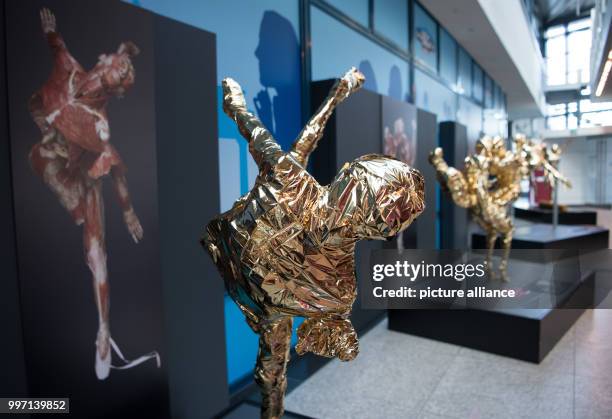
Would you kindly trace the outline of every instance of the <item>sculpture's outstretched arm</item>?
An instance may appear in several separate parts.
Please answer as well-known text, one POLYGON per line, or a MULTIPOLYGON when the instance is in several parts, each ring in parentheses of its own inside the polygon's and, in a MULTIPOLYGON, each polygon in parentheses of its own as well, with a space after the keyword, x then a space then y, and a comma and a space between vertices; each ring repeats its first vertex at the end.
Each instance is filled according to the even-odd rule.
POLYGON ((545 159, 544 159, 543 163, 543 167, 546 173, 548 174, 549 182, 553 183, 555 179, 564 184, 566 187, 571 188, 571 183, 565 176, 560 173, 556 167, 545 159))
POLYGON ((351 68, 343 77, 334 84, 327 98, 312 117, 300 133, 293 145, 291 153, 294 158, 304 167, 307 165, 309 157, 316 147, 319 140, 323 134, 325 126, 335 108, 351 94, 361 88, 365 80, 364 75, 354 68, 351 68))
POLYGON ((41 28, 52 51, 55 60, 54 71, 63 71, 70 72, 79 66, 75 59, 71 55, 61 35, 57 32, 56 19, 53 13, 48 8, 44 8, 40 10, 41 28))
POLYGON ((469 193, 468 189, 468 184, 463 173, 453 167, 449 167, 443 157, 442 149, 438 147, 429 155, 429 160, 436 170, 438 178, 443 188, 447 189, 456 205, 465 208, 473 207, 476 203, 476 197, 469 193))
POLYGON ((247 110, 246 103, 242 90, 238 83, 231 78, 227 78, 222 81, 223 97, 223 110, 229 117, 235 121, 241 134, 249 142, 249 151, 260 169, 265 163, 274 164, 283 153, 281 148, 258 118, 247 110))

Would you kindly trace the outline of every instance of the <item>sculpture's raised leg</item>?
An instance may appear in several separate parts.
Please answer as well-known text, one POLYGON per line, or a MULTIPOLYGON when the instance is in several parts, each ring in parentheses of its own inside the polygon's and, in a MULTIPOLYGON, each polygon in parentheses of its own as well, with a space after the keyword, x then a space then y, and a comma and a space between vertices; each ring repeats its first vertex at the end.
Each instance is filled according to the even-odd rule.
POLYGON ((353 68, 335 83, 326 99, 309 121, 299 135, 292 148, 292 154, 297 161, 305 167, 307 166, 309 157, 316 147, 318 142, 323 135, 326 124, 335 108, 351 94, 360 89, 364 82, 364 76, 357 69, 353 68))
POLYGON ((286 369, 290 354, 290 343, 292 330, 293 318, 288 316, 283 316, 258 325, 259 338, 259 347, 254 377, 261 391, 262 400, 261 411, 261 418, 268 419, 276 419, 281 418, 284 411, 284 397, 287 384, 286 369))

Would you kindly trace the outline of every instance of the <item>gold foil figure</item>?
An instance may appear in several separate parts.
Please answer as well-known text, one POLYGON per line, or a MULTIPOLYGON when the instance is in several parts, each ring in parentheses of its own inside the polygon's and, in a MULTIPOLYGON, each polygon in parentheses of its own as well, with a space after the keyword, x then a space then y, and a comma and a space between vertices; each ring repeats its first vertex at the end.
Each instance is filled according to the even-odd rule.
POLYGON ((529 176, 536 168, 542 168, 548 181, 553 184, 557 179, 570 188, 570 182, 555 168, 562 152, 556 143, 549 148, 543 143, 537 143, 518 135, 515 141, 515 151, 507 150, 503 139, 498 137, 494 138, 485 137, 477 142, 475 154, 466 157, 464 167, 461 171, 449 166, 444 159, 442 148, 436 148, 430 155, 430 163, 435 167, 440 184, 451 196, 456 205, 469 209, 475 222, 484 230, 487 236, 487 263, 491 276, 495 277, 491 258, 497 237, 501 234, 504 253, 499 268, 503 280, 507 280, 507 267, 514 227, 509 211, 509 207, 519 196, 521 179, 529 176))
POLYGON ((202 241, 223 276, 227 291, 245 315, 248 323, 260 337, 255 379, 262 392, 262 418, 278 418, 282 416, 293 316, 303 316, 305 320, 298 329, 297 354, 309 352, 346 361, 354 359, 358 353, 358 339, 349 317, 356 294, 354 248, 359 239, 382 239, 396 234, 406 228, 424 210, 424 182, 420 173, 398 160, 380 155, 366 155, 344 166, 330 185, 322 187, 306 170, 308 159, 323 134, 325 125, 336 106, 363 85, 364 76, 352 68, 333 87, 327 99, 300 133, 290 152, 284 152, 257 118, 248 111, 240 86, 230 78, 223 81, 223 108, 226 114, 235 121, 259 169, 259 174, 252 190, 237 201, 231 209, 209 223, 202 241))

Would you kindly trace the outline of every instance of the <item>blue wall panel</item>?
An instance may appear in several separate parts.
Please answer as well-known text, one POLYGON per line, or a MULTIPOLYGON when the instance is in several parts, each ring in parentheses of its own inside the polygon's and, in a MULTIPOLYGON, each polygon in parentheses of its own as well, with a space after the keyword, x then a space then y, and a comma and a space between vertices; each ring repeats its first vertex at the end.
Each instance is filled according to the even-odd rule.
POLYGON ((407 100, 409 90, 409 80, 408 63, 369 40, 319 9, 313 6, 311 10, 312 74, 313 81, 335 78, 339 77, 351 67, 357 67, 366 75, 365 88, 381 94, 388 95, 398 100, 407 100))
POLYGON ((438 122, 451 121, 456 121, 457 105, 457 95, 445 86, 420 70, 415 69, 414 73, 416 96, 415 104, 420 108, 436 114, 438 122))

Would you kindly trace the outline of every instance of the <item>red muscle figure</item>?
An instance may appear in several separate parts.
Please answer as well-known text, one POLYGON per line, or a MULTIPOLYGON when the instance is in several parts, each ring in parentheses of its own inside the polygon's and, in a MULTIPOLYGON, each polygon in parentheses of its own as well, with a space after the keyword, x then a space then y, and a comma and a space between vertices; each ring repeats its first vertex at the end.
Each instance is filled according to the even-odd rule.
MULTIPOLYGON (((110 132, 106 109, 107 102, 113 96, 121 97, 134 83, 134 69, 130 60, 140 52, 132 42, 121 43, 116 53, 100 56, 97 64, 91 71, 85 71, 69 52, 60 34, 56 32, 55 16, 47 9, 43 9, 40 14, 42 29, 52 51, 54 63, 50 77, 40 89, 30 98, 29 109, 34 121, 42 132, 42 140, 31 148, 29 158, 33 169, 51 189, 71 215, 76 225, 83 225, 83 239, 86 262, 92 273, 95 297, 99 318, 99 325, 96 342, 96 361, 95 368, 98 379, 105 379, 109 374, 111 366, 111 344, 115 349, 120 358, 125 360, 111 338, 109 326, 109 292, 102 189, 102 178, 110 173, 128 231, 136 243, 143 238, 143 230, 130 200, 125 174, 125 168, 117 151, 109 142, 110 132)), ((158 357, 155 352, 132 363, 139 363, 151 357, 158 357)))

